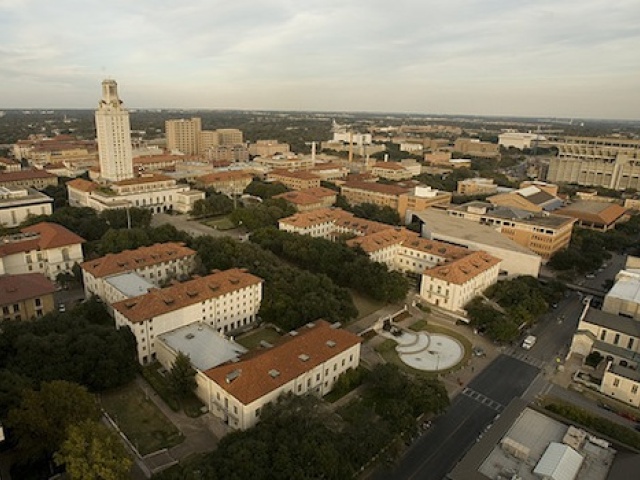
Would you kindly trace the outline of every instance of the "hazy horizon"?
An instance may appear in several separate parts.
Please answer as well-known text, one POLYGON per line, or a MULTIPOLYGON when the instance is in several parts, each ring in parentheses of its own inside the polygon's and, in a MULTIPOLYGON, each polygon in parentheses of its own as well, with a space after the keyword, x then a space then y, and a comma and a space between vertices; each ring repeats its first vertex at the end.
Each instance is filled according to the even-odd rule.
POLYGON ((636 120, 640 119, 640 56, 635 54, 640 44, 640 5, 635 1, 574 0, 509 2, 505 0, 398 1, 302 2, 287 0, 225 2, 197 0, 177 5, 166 1, 108 2, 62 0, 53 4, 31 0, 0 0, 0 109, 94 109, 100 97, 100 82, 105 78, 115 78, 127 109, 346 112, 537 118, 636 120))

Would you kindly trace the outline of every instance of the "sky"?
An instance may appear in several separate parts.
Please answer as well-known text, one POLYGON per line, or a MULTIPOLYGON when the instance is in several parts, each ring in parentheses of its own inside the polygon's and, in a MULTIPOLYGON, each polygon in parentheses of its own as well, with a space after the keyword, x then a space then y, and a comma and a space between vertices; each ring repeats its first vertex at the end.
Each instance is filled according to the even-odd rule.
POLYGON ((100 95, 100 82, 106 77, 118 81, 120 95, 128 108, 355 111, 582 118, 640 119, 640 0, 323 0, 109 0, 0 0, 0 108, 96 108, 100 95))

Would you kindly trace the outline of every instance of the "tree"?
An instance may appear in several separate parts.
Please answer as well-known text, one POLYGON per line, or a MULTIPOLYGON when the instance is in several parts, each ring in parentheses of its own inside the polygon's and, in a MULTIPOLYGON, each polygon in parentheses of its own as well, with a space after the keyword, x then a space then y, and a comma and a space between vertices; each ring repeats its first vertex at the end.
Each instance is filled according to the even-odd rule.
POLYGON ((168 374, 168 381, 174 394, 179 398, 184 398, 194 391, 197 385, 195 377, 196 373, 191 364, 190 357, 179 351, 171 369, 168 374))
POLYGON ((200 217, 222 215, 232 212, 234 205, 233 201, 227 196, 221 193, 215 192, 207 192, 208 194, 205 199, 196 201, 191 213, 195 217, 200 217))
POLYGON ((251 184, 249 184, 245 190, 247 194, 259 197, 265 200, 270 198, 276 195, 290 191, 290 189, 283 184, 278 182, 266 182, 259 180, 254 179, 251 184))
POLYGON ((86 420, 68 427, 66 440, 62 444, 61 449, 54 454, 54 460, 57 465, 65 465, 66 471, 71 480, 122 480, 130 478, 130 469, 133 463, 120 439, 117 434, 101 423, 93 420, 86 420))
POLYGON ((86 388, 75 383, 59 380, 45 382, 41 385, 40 390, 25 390, 20 405, 10 410, 7 419, 7 424, 13 431, 17 438, 19 451, 30 459, 43 455, 51 455, 60 448, 66 437, 67 428, 84 420, 96 420, 100 418, 100 409, 94 396, 88 392, 86 388))

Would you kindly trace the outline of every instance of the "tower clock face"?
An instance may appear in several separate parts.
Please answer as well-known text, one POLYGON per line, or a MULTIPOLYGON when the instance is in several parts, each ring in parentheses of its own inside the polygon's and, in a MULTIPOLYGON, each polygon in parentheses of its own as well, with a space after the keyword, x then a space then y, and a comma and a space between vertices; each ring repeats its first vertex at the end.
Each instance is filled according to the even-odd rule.
POLYGON ((115 96, 116 92, 116 89, 114 85, 110 85, 109 88, 109 95, 111 96, 115 96))

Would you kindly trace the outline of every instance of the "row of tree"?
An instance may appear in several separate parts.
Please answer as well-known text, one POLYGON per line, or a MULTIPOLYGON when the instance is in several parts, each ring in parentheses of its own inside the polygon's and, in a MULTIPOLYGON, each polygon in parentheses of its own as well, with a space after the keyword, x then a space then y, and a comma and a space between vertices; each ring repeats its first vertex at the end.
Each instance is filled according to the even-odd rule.
POLYGON ((334 242, 320 238, 294 234, 271 228, 266 228, 254 232, 251 236, 251 241, 281 258, 301 268, 315 273, 327 275, 332 281, 341 286, 351 288, 376 300, 390 303, 400 301, 406 297, 409 287, 407 279, 399 272, 391 271, 383 264, 371 261, 363 251, 353 249, 340 242, 334 242))

